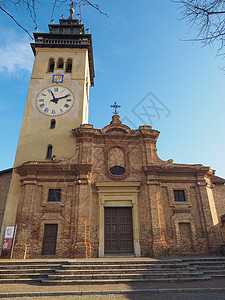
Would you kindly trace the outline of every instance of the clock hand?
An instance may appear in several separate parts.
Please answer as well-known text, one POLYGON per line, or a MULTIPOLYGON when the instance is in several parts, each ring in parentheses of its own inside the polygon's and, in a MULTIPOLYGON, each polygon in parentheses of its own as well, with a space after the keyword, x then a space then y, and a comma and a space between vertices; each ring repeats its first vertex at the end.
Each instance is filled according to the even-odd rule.
POLYGON ((56 97, 55 97, 53 92, 50 90, 51 95, 52 93, 53 99, 50 100, 50 102, 54 102, 56 105, 58 102, 58 101, 56 97))
POLYGON ((54 100, 55 98, 54 94, 51 89, 50 92, 52 94, 53 98, 54 100))
POLYGON ((58 98, 54 98, 58 101, 60 99, 66 98, 71 95, 69 94, 66 95, 58 98))

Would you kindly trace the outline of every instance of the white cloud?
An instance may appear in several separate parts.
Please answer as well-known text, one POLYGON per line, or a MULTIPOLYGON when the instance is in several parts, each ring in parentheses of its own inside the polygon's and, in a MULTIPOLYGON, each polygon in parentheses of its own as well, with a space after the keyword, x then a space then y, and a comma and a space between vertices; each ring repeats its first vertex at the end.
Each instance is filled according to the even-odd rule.
POLYGON ((16 75, 22 71, 31 72, 33 63, 33 56, 30 45, 30 41, 28 37, 21 35, 15 34, 15 31, 9 30, 6 37, 6 33, 0 35, 0 73, 4 72, 10 75, 16 75))

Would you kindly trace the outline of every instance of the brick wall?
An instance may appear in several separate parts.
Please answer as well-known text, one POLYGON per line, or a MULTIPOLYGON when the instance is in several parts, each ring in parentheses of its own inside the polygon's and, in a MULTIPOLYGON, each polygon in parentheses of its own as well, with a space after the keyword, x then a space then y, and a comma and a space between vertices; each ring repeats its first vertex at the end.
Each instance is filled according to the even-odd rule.
POLYGON ((99 131, 88 125, 83 125, 73 131, 75 140, 77 144, 78 154, 74 158, 59 162, 48 162, 26 163, 15 170, 20 176, 21 190, 16 222, 18 226, 13 258, 37 258, 41 255, 45 224, 58 224, 58 230, 56 252, 55 257, 97 257, 99 252, 99 208, 101 200, 97 192, 95 182, 140 182, 140 188, 138 195, 137 207, 139 224, 141 256, 188 255, 192 254, 207 255, 218 252, 221 242, 219 223, 215 223, 216 218, 212 218, 214 206, 210 203, 213 199, 210 185, 206 181, 212 174, 210 169, 201 165, 195 165, 175 164, 171 161, 161 161, 156 152, 156 142, 159 132, 152 130, 150 126, 143 126, 133 131, 119 122, 118 115, 114 122, 99 131), (61 189, 62 193, 61 202, 56 203, 48 202, 48 189, 61 189), (110 173, 110 166, 118 164, 125 168, 125 173, 118 176, 110 173), (175 202, 173 190, 184 190, 186 202, 175 202))
POLYGON ((225 223, 222 219, 221 221, 221 216, 225 215, 225 185, 223 184, 215 184, 213 191, 215 202, 217 212, 219 221, 220 222, 221 230, 223 241, 225 244, 225 223))

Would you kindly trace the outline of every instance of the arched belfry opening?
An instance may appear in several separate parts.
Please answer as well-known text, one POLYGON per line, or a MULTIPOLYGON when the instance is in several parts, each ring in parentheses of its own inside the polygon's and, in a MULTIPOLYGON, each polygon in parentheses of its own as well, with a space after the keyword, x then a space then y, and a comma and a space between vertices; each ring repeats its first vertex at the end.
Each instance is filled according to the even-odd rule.
POLYGON ((49 61, 48 72, 54 72, 55 63, 53 58, 50 58, 49 61))
POLYGON ((72 69, 72 59, 68 59, 66 65, 66 71, 67 73, 71 73, 72 69))
POLYGON ((63 69, 64 65, 63 59, 61 58, 59 58, 57 64, 57 68, 59 69, 63 69))

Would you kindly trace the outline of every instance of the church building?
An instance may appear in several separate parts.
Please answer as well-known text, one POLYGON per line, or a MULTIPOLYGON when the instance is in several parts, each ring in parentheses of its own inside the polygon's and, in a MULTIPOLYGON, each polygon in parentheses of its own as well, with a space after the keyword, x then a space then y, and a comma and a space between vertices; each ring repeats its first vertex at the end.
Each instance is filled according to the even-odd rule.
POLYGON ((22 125, 13 169, 0 172, 0 182, 7 182, 3 195, 4 213, 1 219, 1 239, 3 243, 6 226, 16 226, 11 258, 91 258, 113 256, 155 257, 180 255, 220 255, 220 249, 225 240, 225 216, 225 180, 214 176, 214 171, 200 164, 191 165, 183 164, 175 164, 172 160, 163 161, 157 156, 156 144, 160 132, 145 124, 134 130, 122 123, 117 112, 103 129, 97 129, 88 123, 89 97, 89 88, 94 85, 94 66, 92 42, 92 36, 84 30, 84 25, 78 20, 73 18, 72 11, 69 19, 60 19, 58 24, 50 24, 48 33, 34 33, 35 42, 31 44, 35 58, 22 125))

